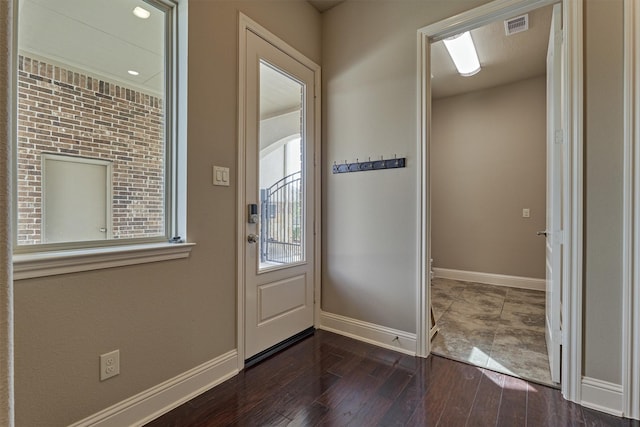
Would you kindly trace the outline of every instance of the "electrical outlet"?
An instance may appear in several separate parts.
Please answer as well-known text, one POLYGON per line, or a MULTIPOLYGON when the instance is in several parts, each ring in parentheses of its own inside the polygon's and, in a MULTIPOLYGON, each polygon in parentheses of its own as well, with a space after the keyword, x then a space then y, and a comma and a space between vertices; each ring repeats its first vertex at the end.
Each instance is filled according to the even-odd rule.
POLYGON ((530 209, 528 208, 523 208, 522 213, 522 217, 525 218, 529 218, 530 216, 530 209))
POLYGON ((120 373, 119 360, 119 350, 115 350, 105 354, 100 355, 100 381, 103 381, 107 379, 117 375, 120 373))

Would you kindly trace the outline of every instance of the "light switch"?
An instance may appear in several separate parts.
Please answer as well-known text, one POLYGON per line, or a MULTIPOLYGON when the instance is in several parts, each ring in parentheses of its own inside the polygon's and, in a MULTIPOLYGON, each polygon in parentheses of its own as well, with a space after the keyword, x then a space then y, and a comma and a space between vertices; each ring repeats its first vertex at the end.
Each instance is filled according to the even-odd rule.
POLYGON ((530 218, 530 209, 528 208, 523 208, 522 213, 522 217, 525 218, 530 218))
POLYGON ((213 166, 213 185, 220 186, 230 186, 229 173, 229 168, 217 166, 213 166))

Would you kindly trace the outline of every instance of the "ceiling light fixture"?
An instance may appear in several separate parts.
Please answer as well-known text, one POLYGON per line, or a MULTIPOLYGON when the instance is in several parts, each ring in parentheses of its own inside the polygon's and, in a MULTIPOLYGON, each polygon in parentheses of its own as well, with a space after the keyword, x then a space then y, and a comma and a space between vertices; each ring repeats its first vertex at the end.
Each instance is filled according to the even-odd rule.
POLYGON ((151 12, 143 8, 138 6, 133 9, 133 14, 137 17, 142 19, 146 19, 150 17, 151 13, 151 12))
POLYGON ((467 32, 442 40, 460 75, 465 76, 472 76, 479 72, 481 68, 478 57, 470 32, 467 32))
POLYGON ((133 76, 138 76, 139 74, 139 72, 134 70, 128 70, 127 73, 133 76))

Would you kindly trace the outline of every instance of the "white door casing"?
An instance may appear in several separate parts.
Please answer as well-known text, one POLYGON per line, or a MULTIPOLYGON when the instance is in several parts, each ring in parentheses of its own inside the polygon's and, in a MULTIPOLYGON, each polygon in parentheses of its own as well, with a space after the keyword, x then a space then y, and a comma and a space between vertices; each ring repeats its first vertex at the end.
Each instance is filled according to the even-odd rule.
POLYGON ((245 69, 244 94, 245 98, 244 125, 244 171, 243 212, 248 212, 248 204, 255 204, 261 212, 260 187, 260 128, 262 83, 267 83, 261 70, 267 69, 293 82, 297 82, 302 90, 302 103, 301 138, 302 144, 301 169, 302 205, 301 236, 302 258, 284 264, 276 262, 266 263, 261 258, 261 241, 250 243, 250 239, 261 237, 263 224, 250 223, 246 214, 242 217, 242 231, 239 244, 243 249, 244 315, 244 360, 251 357, 314 325, 315 238, 314 234, 315 174, 314 164, 315 142, 315 101, 314 97, 315 75, 313 70, 263 38, 247 28, 245 35, 245 69))
POLYGON ((547 173, 546 196, 546 286, 545 335, 552 382, 560 383, 561 349, 561 325, 562 257, 561 252, 562 240, 562 190, 564 146, 562 124, 561 97, 561 61, 563 37, 561 23, 561 4, 555 4, 553 8, 547 57, 547 173))

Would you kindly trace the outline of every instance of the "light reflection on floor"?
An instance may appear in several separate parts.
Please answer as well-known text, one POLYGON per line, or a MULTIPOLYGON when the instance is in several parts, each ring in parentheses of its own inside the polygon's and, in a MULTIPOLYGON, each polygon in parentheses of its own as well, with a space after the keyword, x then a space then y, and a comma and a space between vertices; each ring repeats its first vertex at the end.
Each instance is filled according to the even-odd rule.
POLYGON ((432 339, 432 352, 439 355, 547 385, 558 386, 551 381, 545 338, 545 296, 543 292, 436 278, 433 280, 431 296, 434 313, 439 331, 432 339))

